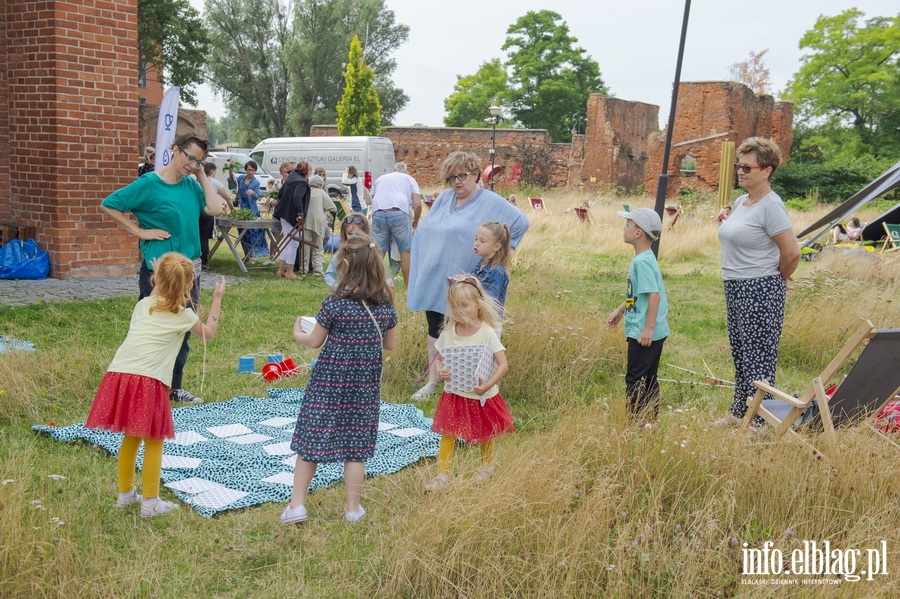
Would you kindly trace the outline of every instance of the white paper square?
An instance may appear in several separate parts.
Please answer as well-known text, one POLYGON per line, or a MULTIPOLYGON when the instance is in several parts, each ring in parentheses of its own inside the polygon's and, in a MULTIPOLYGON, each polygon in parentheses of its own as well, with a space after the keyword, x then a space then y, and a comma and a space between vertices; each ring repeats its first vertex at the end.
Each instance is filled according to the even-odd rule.
POLYGON ((386 431, 389 433, 397 436, 406 438, 415 436, 420 435, 427 431, 417 427, 407 427, 409 428, 397 429, 393 429, 386 431))
POLYGON ((215 489, 225 489, 226 487, 217 482, 197 477, 193 477, 183 480, 163 485, 171 489, 191 494, 195 494, 215 489))
POLYGON ((291 441, 286 441, 284 442, 263 446, 263 448, 268 454, 273 456, 288 455, 294 454, 294 451, 290 447, 291 441))
POLYGON ((196 468, 201 464, 202 460, 197 458, 181 456, 167 455, 162 455, 162 469, 191 469, 196 468))
POLYGON ((296 419, 295 418, 279 417, 274 417, 267 420, 259 422, 258 424, 273 427, 281 427, 290 424, 295 423, 296 419))
POLYGON ((302 332, 309 333, 313 331, 317 322, 316 317, 306 316, 300 316, 300 324, 302 332))
POLYGON ((387 431, 389 430, 397 427, 397 425, 385 422, 378 421, 378 431, 387 431))
POLYGON ((243 445, 262 442, 272 440, 271 436, 258 433, 253 433, 244 435, 229 437, 224 440, 243 445))
POLYGON ((238 424, 221 425, 223 426, 212 427, 205 429, 212 434, 220 438, 224 438, 234 436, 248 434, 253 432, 252 430, 242 424, 236 423, 238 424))
POLYGON ((282 472, 268 477, 261 480, 261 482, 265 482, 285 485, 289 486, 293 486, 294 474, 291 472, 282 472))
POLYGON ((174 440, 169 439, 165 442, 184 446, 188 446, 198 442, 207 441, 208 439, 197 433, 194 431, 189 430, 176 433, 176 436, 174 440))
POLYGON ((189 503, 196 506, 206 507, 212 509, 221 509, 242 498, 248 495, 248 492, 223 487, 220 489, 212 489, 196 495, 189 500, 189 503))
POLYGON ((282 461, 282 463, 294 469, 297 459, 298 456, 296 454, 289 457, 282 461))

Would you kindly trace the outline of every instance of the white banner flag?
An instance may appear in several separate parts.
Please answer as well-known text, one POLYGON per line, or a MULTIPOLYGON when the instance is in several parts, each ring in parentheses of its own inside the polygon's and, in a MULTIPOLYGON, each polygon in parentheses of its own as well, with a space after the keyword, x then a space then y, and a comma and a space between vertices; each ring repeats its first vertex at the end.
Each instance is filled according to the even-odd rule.
POLYGON ((170 86, 165 93, 159 110, 156 141, 157 156, 163 158, 156 161, 155 166, 156 171, 169 164, 172 158, 172 146, 174 142, 176 132, 179 106, 180 88, 176 86, 170 86))

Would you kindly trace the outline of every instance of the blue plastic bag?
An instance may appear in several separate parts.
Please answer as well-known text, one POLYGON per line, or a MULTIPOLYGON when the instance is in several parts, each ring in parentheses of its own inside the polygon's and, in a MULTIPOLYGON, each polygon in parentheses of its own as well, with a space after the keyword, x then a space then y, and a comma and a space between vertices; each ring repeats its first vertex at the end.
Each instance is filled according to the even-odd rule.
POLYGON ((0 247, 0 279, 29 279, 34 280, 46 278, 50 271, 50 265, 49 254, 40 248, 34 239, 24 241, 16 239, 0 247))

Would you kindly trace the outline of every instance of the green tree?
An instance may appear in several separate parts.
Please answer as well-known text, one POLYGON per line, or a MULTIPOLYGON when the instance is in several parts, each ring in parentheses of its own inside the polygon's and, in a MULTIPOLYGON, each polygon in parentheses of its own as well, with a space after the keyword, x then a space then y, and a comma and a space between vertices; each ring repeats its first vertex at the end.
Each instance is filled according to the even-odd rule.
POLYGON ((344 74, 345 86, 343 95, 337 106, 337 124, 339 135, 346 136, 364 135, 369 136, 378 136, 381 131, 381 107, 376 89, 374 85, 375 73, 366 63, 363 56, 363 50, 358 37, 354 36, 350 44, 349 57, 344 74))
POLYGON ((445 126, 452 127, 485 127, 485 119, 490 116, 489 107, 493 105, 503 105, 508 96, 507 74, 499 59, 493 59, 483 63, 474 75, 464 76, 458 76, 453 92, 444 102, 444 107, 447 113, 444 119, 445 126))
POLYGON ((332 124, 336 122, 336 107, 343 90, 343 68, 351 38, 357 32, 368 34, 364 49, 367 63, 375 73, 375 83, 382 106, 382 120, 387 122, 408 103, 408 97, 390 81, 397 64, 391 57, 392 52, 408 39, 409 27, 396 23, 393 11, 386 8, 383 0, 206 0, 206 12, 213 35, 213 57, 210 61, 211 83, 223 96, 230 111, 239 116, 232 136, 242 143, 250 143, 264 136, 307 135, 312 124, 332 124))
POLYGON ((801 152, 826 155, 870 153, 883 156, 896 156, 900 150, 900 43, 900 17, 877 17, 867 20, 860 26, 864 13, 854 7, 835 16, 820 16, 814 27, 800 39, 800 48, 806 51, 799 70, 788 84, 785 97, 795 103, 798 123, 804 130, 803 144, 817 148, 801 147, 801 152))
POLYGON ((209 36, 196 10, 185 0, 138 0, 138 61, 139 79, 145 79, 149 67, 154 67, 161 85, 173 84, 180 87, 180 95, 184 102, 191 104, 196 102, 195 86, 204 81, 204 68, 210 44, 209 36))
POLYGON ((572 115, 583 113, 588 96, 592 93, 606 93, 606 87, 600 75, 599 65, 581 48, 575 46, 578 40, 570 35, 568 27, 559 14, 549 10, 530 11, 507 29, 507 37, 502 49, 510 52, 506 66, 510 68, 510 107, 513 115, 524 127, 548 129, 554 142, 571 141, 572 115))
POLYGON ((300 0, 296 6, 294 21, 294 36, 287 52, 291 76, 290 120, 292 128, 306 135, 313 124, 329 124, 337 122, 336 106, 341 97, 344 85, 342 72, 347 55, 345 51, 354 35, 365 35, 364 52, 367 63, 375 73, 375 84, 382 107, 382 120, 389 123, 410 99, 402 91, 394 87, 391 78, 397 64, 390 54, 408 39, 409 27, 395 23, 394 12, 386 8, 383 0, 300 0))
POLYGON ((237 117, 229 137, 242 144, 251 145, 261 138, 287 135, 287 114, 288 110, 289 72, 283 59, 284 49, 290 38, 290 13, 280 0, 207 0, 205 5, 213 49, 209 61, 210 83, 223 98, 228 110, 237 117))

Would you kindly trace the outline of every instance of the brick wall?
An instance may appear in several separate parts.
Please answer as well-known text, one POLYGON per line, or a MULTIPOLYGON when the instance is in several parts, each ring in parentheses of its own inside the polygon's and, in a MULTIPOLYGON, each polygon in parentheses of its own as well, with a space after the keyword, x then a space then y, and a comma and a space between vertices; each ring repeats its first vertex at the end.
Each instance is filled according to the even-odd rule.
MULTIPOLYGON (((393 140, 396 160, 405 162, 409 166, 409 171, 423 189, 436 190, 446 187, 439 177, 440 167, 444 159, 453 151, 462 150, 472 152, 482 158, 483 168, 490 167, 491 128, 390 127, 386 127, 380 135, 393 140)), ((541 148, 546 150, 550 164, 546 165, 551 186, 565 186, 567 182, 570 144, 552 144, 547 130, 520 129, 497 129, 495 143, 495 164, 508 168, 497 180, 498 184, 502 181, 511 165, 518 162, 523 148, 541 148)), ((311 136, 337 136, 337 127, 328 125, 312 126, 311 136)))
POLYGON ((5 20, 4 52, 0 52, 0 70, 5 88, 0 91, 0 102, 5 101, 9 121, 0 121, 0 148, 5 147, 12 181, 12 189, 1 195, 11 197, 8 205, 0 207, 0 217, 19 224, 36 226, 38 243, 50 252, 53 277, 105 276, 133 272, 137 259, 136 242, 101 214, 98 204, 106 195, 132 181, 135 175, 134 150, 137 146, 136 27, 136 0, 79 0, 57 1, 0 0, 5 20))
MULTIPOLYGON (((733 141, 738 145, 746 138, 756 136, 772 138, 780 147, 786 159, 791 150, 792 104, 783 102, 776 103, 772 96, 754 94, 750 88, 742 84, 731 82, 689 82, 680 84, 668 171, 667 197, 677 197, 680 189, 687 189, 709 193, 716 193, 719 177, 721 145, 723 141, 733 141), (696 171, 693 175, 679 171, 683 160, 689 156, 696 160, 696 171)), ((648 193, 655 195, 658 177, 661 171, 665 139, 665 129, 654 136, 649 148, 649 157, 644 176, 644 184, 648 193)))
MULTIPOLYGON (((587 101, 587 123, 584 146, 584 158, 578 183, 585 186, 610 185, 632 192, 644 181, 645 167, 649 159, 649 146, 658 129, 658 107, 640 102, 632 102, 593 93, 587 101)), ((570 177, 570 185, 575 182, 570 177)))
POLYGON ((5 218, 9 215, 11 189, 9 173, 10 150, 9 145, 9 114, 10 110, 9 99, 8 38, 8 14, 10 10, 11 0, 0 0, 0 219, 5 218))
MULTIPOLYGON (((664 152, 665 130, 659 131, 659 106, 593 94, 587 101, 587 127, 584 135, 575 135, 571 144, 553 144, 546 130, 498 129, 496 135, 496 164, 508 167, 520 161, 524 152, 542 149, 546 159, 548 186, 591 190, 612 187, 633 193, 642 186, 648 194, 655 195, 664 152)), ((681 188, 715 194, 718 184, 721 142, 741 140, 755 135, 774 138, 787 158, 791 147, 792 105, 765 95, 756 96, 746 85, 730 82, 688 82, 680 85, 672 147, 669 160, 667 197, 677 197, 681 188), (679 166, 687 156, 693 158, 697 165, 696 173, 682 173, 679 166)), ((443 185, 438 176, 440 164, 452 150, 472 151, 482 157, 485 167, 490 164, 491 128, 387 127, 381 134, 393 141, 397 160, 405 161, 422 187, 439 188, 443 185)), ((312 128, 312 136, 337 136, 336 126, 319 125, 312 128)), ((508 169, 496 179, 499 185, 503 182, 508 169)))

